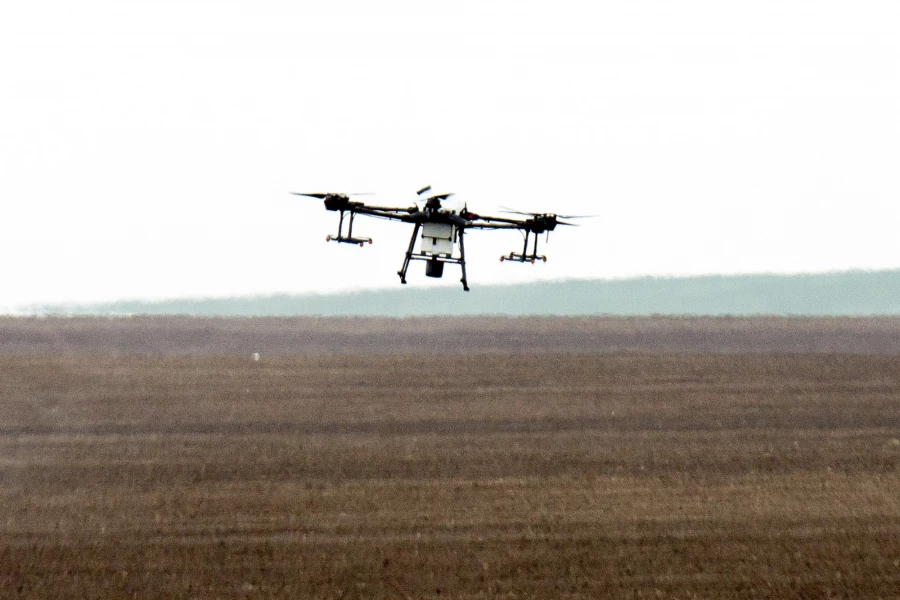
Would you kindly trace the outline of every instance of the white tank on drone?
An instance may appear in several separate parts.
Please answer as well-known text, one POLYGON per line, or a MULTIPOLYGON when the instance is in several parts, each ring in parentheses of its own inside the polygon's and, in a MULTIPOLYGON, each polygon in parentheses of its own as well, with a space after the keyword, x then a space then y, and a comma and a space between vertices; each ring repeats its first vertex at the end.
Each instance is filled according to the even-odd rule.
POLYGON ((445 256, 450 257, 453 251, 455 232, 455 226, 451 224, 427 222, 422 225, 422 231, 420 247, 420 252, 424 254, 429 254, 433 256, 445 256))

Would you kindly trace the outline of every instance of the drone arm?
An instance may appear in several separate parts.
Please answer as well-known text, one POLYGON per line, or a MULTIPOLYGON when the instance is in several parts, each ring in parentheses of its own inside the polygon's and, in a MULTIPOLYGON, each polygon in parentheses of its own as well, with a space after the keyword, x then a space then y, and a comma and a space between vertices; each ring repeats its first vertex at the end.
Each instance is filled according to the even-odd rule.
POLYGON ((357 207, 354 207, 350 210, 358 214, 391 220, 410 222, 415 222, 414 214, 417 214, 417 208, 413 207, 408 208, 390 207, 374 207, 362 205, 357 207))
POLYGON ((386 207, 361 204, 360 209, 367 211, 388 213, 395 214, 415 212, 419 209, 415 206, 411 207, 386 207))
POLYGON ((465 227, 468 228, 489 230, 506 229, 524 229, 521 225, 516 224, 512 222, 507 223, 505 222, 489 222, 477 220, 466 223, 465 227))

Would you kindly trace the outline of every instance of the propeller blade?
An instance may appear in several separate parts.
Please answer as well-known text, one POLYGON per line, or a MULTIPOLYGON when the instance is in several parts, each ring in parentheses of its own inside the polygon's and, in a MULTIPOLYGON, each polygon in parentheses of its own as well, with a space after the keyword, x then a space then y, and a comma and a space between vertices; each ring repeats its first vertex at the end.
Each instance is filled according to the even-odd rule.
POLYGON ((535 217, 540 216, 544 213, 525 212, 516 210, 501 206, 500 208, 500 212, 511 214, 516 214, 524 216, 531 216, 535 217))
POLYGON ((556 220, 556 224, 558 225, 573 226, 579 226, 578 224, 570 223, 564 221, 556 220))
POLYGON ((300 196, 309 197, 320 199, 323 199, 332 194, 316 193, 306 193, 290 192, 291 194, 300 196))
POLYGON ((441 194, 433 196, 430 197, 429 200, 436 199, 434 200, 442 201, 456 194, 452 193, 447 193, 445 194, 441 194))
POLYGON ((566 219, 583 218, 591 218, 597 215, 565 215, 550 213, 526 212, 514 210, 505 207, 501 207, 501 212, 536 217, 554 217, 566 219))
POLYGON ((306 193, 290 192, 291 194, 301 196, 311 197, 319 199, 324 199, 328 197, 340 197, 361 196, 371 195, 375 194, 371 192, 359 193, 306 193))
POLYGON ((431 185, 427 185, 421 189, 416 192, 420 196, 425 193, 431 190, 431 185))

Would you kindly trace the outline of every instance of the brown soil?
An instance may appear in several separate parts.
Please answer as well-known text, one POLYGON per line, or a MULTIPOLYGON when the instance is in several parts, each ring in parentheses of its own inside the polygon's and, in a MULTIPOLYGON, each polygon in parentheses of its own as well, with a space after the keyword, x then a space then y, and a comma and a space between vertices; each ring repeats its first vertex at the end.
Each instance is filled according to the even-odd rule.
POLYGON ((900 358, 884 348, 856 347, 867 354, 822 352, 826 348, 864 344, 866 332, 895 331, 896 321, 794 321, 818 353, 753 352, 746 340, 774 340, 768 349, 783 350, 785 320, 480 320, 504 342, 477 337, 465 347, 469 322, 440 321, 430 331, 425 320, 4 320, 0 331, 16 331, 18 342, 0 341, 0 598, 900 598, 900 358), (731 352, 708 353, 700 342, 675 348, 680 352, 625 353, 601 346, 585 352, 583 342, 605 322, 629 331, 630 340, 660 327, 681 327, 681 340, 710 340, 710 331, 755 332, 732 340, 731 352), (185 331, 210 331, 206 340, 289 340, 287 332, 318 331, 318 340, 351 328, 344 341, 251 358, 261 348, 206 345, 185 331), (389 348, 388 354, 343 353, 362 333, 389 348), (520 352, 519 340, 556 339, 535 353, 520 352), (145 340, 134 332, 148 327, 159 337, 145 340), (412 345, 424 353, 398 353, 412 345))
POLYGON ((900 317, 853 318, 849 317, 554 317, 471 317, 449 318, 435 317, 399 319, 363 317, 341 318, 205 318, 144 316, 140 317, 84 317, 68 318, 0 317, 0 354, 59 354, 67 352, 121 354, 247 355, 253 352, 288 355, 305 354, 455 354, 475 352, 530 353, 660 352, 717 353, 774 352, 900 354, 900 317))

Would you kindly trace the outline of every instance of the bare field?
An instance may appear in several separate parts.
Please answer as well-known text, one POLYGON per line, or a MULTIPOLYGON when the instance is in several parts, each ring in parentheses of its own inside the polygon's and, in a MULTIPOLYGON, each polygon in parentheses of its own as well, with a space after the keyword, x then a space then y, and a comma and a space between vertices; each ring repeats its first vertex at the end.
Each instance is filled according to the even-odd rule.
POLYGON ((464 354, 475 352, 529 354, 536 353, 655 352, 700 353, 764 353, 768 352, 900 354, 900 317, 670 317, 432 317, 399 319, 376 317, 325 318, 313 317, 202 318, 184 317, 139 316, 133 317, 0 317, 0 354, 58 354, 69 353, 193 355, 244 355, 254 352, 283 355, 354 354, 464 354))
POLYGON ((204 353, 121 354, 116 352, 8 353, 0 357, 0 598, 647 598, 900 598, 900 356, 891 354, 779 353, 706 354, 686 345, 679 353, 543 351, 358 355, 348 354, 233 356, 204 353))

